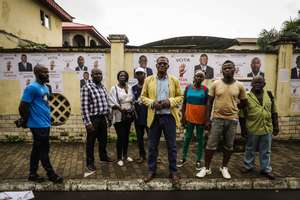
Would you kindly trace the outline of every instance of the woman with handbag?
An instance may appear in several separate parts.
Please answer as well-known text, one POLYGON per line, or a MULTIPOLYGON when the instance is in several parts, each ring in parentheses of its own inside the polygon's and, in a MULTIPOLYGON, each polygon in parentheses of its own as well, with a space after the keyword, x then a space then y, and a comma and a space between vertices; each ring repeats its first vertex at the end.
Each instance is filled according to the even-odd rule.
POLYGON ((133 97, 131 88, 129 88, 128 84, 129 74, 125 71, 120 71, 117 75, 118 83, 111 88, 110 94, 109 103, 112 109, 112 124, 113 124, 117 134, 117 141, 116 145, 117 151, 117 159, 118 159, 117 163, 120 167, 124 165, 124 160, 132 163, 133 159, 127 155, 127 154, 131 124, 134 120, 135 116, 133 104, 133 97))

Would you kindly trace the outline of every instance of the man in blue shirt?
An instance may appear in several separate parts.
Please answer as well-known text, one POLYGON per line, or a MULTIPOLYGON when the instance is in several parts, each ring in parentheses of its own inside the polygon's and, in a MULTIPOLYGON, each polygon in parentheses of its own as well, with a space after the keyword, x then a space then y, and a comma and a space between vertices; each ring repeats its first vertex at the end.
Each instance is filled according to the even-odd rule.
POLYGON ((48 102, 50 95, 49 89, 46 84, 49 82, 49 72, 47 68, 40 65, 34 66, 34 72, 36 79, 36 81, 27 86, 24 91, 19 108, 19 112, 21 116, 23 123, 22 127, 24 128, 28 127, 31 131, 33 136, 33 145, 30 160, 30 173, 28 179, 30 181, 39 182, 43 182, 44 178, 39 176, 37 173, 39 161, 41 161, 43 168, 47 171, 47 175, 49 180, 55 183, 63 183, 63 177, 57 175, 54 171, 51 164, 49 157, 49 148, 50 150, 49 138, 51 122, 50 108, 48 102))

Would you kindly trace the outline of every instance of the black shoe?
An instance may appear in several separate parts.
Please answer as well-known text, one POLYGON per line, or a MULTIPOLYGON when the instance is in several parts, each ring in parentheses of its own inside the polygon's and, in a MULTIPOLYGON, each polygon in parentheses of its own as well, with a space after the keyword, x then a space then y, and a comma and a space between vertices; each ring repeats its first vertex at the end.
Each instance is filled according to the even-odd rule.
POLYGON ((147 183, 154 179, 155 177, 155 173, 149 173, 145 178, 144 176, 143 180, 146 184, 147 183))
POLYGON ((200 171, 202 167, 201 165, 201 161, 197 161, 196 164, 196 170, 200 171))
POLYGON ((29 174, 28 181, 38 182, 36 183, 41 183, 45 181, 45 178, 43 177, 38 176, 40 175, 35 174, 31 174, 30 176, 29 174))
POLYGON ((252 172, 253 172, 253 168, 247 169, 243 167, 243 168, 240 169, 240 172, 244 174, 246 174, 252 172))
POLYGON ((95 165, 87 165, 87 169, 91 171, 96 171, 96 169, 95 165))
POLYGON ((114 160, 109 157, 107 157, 103 159, 100 159, 100 161, 107 162, 114 162, 114 160))
POLYGON ((64 180, 63 177, 56 174, 54 174, 48 177, 49 181, 50 181, 56 184, 57 183, 63 183, 64 180))
POLYGON ((275 180, 276 179, 275 175, 271 172, 260 172, 261 174, 262 175, 269 179, 270 180, 275 180))
POLYGON ((140 157, 136 162, 140 164, 144 162, 146 159, 144 157, 140 157))
POLYGON ((169 176, 170 179, 173 185, 178 185, 180 180, 180 176, 179 176, 175 173, 171 173, 169 176))

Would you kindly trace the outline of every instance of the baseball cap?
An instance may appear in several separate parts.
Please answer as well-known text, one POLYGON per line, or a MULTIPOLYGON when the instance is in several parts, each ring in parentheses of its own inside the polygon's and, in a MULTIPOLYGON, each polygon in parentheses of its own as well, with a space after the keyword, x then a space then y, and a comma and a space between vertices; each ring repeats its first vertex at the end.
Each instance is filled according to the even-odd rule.
POLYGON ((137 67, 135 70, 135 73, 140 72, 146 73, 145 69, 141 67, 137 67))

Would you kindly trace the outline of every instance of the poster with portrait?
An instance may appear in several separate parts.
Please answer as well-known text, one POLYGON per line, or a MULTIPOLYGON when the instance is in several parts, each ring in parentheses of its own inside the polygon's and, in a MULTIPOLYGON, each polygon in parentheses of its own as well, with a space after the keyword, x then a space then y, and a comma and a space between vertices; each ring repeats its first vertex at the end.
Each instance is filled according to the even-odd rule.
POLYGON ((18 65, 17 58, 18 60, 17 54, 0 54, 0 70, 1 68, 0 76, 0 80, 17 80, 18 78, 18 65))
POLYGON ((35 77, 33 73, 29 72, 24 72, 20 74, 19 75, 19 79, 20 77, 19 81, 21 89, 22 92, 30 83, 31 83, 35 81, 35 77))
POLYGON ((60 53, 47 53, 47 55, 45 57, 46 60, 45 61, 46 64, 45 65, 48 69, 50 74, 51 73, 60 73, 64 71, 63 63, 61 57, 60 53))
POLYGON ((299 113, 300 111, 300 55, 299 53, 297 54, 293 54, 292 61, 292 66, 290 76, 291 80, 290 81, 290 88, 291 102, 290 111, 294 113, 299 113))
POLYGON ((48 64, 47 53, 25 53, 27 54, 23 54, 27 56, 27 62, 32 64, 32 68, 33 70, 34 66, 39 65, 37 64, 47 66, 48 64))
MULTIPOLYGON (((92 68, 93 69, 100 69, 102 71, 103 77, 102 83, 105 84, 107 78, 106 73, 107 73, 105 61, 105 55, 102 53, 88 53, 86 54, 85 55, 86 65, 88 68, 89 75, 91 75, 92 68)), ((82 80, 82 75, 81 78, 82 80)), ((91 77, 90 78, 91 80, 91 77)))
POLYGON ((240 81, 243 85, 246 91, 246 92, 250 92, 252 88, 251 84, 251 80, 240 80, 240 81))
POLYGON ((292 61, 291 75, 291 79, 294 80, 300 80, 300 54, 293 54, 292 61))
POLYGON ((155 75, 156 71, 156 59, 160 56, 166 56, 169 60, 170 66, 167 73, 174 75, 180 80, 181 88, 184 88, 187 84, 192 83, 193 79, 194 71, 202 67, 205 61, 206 72, 206 78, 207 76, 211 80, 219 79, 223 77, 222 72, 222 65, 226 60, 230 60, 234 62, 236 69, 235 74, 235 78, 241 80, 250 80, 254 73, 252 72, 254 71, 264 75, 264 70, 265 56, 262 54, 234 53, 205 53, 204 55, 201 53, 144 53, 146 54, 139 53, 135 53, 133 57, 133 64, 134 68, 139 67, 139 58, 142 54, 146 56, 148 61, 147 66, 151 68, 155 75), (255 66, 251 65, 252 61, 255 57, 259 62, 255 66), (205 54, 206 59, 202 59, 202 58, 205 54))
POLYGON ((50 79, 49 85, 51 86, 52 92, 53 93, 63 93, 64 91, 63 86, 63 82, 62 73, 54 72, 49 72, 49 81, 50 79))
POLYGON ((291 103, 290 109, 292 113, 300 113, 300 100, 298 99, 296 100, 291 103))
POLYGON ((292 79, 290 85, 291 83, 291 88, 290 86, 291 92, 291 97, 293 97, 300 101, 300 78, 299 80, 297 79, 292 79))
POLYGON ((76 71, 75 70, 76 65, 77 67, 77 58, 79 56, 75 53, 61 53, 60 56, 61 63, 63 71, 68 72, 76 71))
MULTIPOLYGON (((63 93, 63 84, 62 73, 63 69, 62 64, 60 53, 28 53, 27 55, 26 53, 27 59, 27 61, 31 63, 33 67, 39 64, 44 66, 48 68, 49 72, 49 85, 51 85, 52 91, 54 93, 63 93)), ((22 77, 20 80, 21 84, 21 88, 27 85, 29 81, 33 81, 35 78, 33 75, 33 71, 32 74, 33 78, 31 79, 29 78, 30 76, 29 72, 20 72, 20 76, 22 77), (25 82, 24 80, 25 77, 25 82)))

